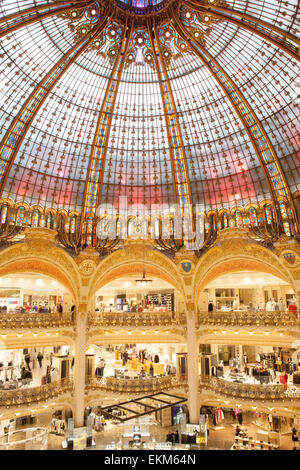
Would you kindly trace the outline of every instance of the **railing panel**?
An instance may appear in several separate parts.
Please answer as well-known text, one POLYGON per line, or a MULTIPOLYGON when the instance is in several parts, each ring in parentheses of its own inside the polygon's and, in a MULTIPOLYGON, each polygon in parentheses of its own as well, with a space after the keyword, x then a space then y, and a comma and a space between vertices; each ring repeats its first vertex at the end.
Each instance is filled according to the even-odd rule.
POLYGON ((15 406, 23 404, 29 404, 35 402, 41 401, 45 401, 53 397, 58 396, 73 390, 73 380, 63 380, 59 381, 37 387, 21 387, 14 390, 0 390, 0 407, 15 406))
POLYGON ((253 400, 286 400, 295 399, 300 401, 300 386, 290 385, 286 390, 283 384, 263 385, 245 384, 241 384, 214 377, 199 380, 201 388, 211 390, 218 394, 220 394, 232 397, 253 400))
POLYGON ((286 312, 250 311, 244 310, 246 311, 208 312, 207 311, 198 313, 198 326, 206 325, 225 326, 277 326, 294 326, 300 322, 296 315, 292 313, 286 312))
POLYGON ((94 312, 89 314, 89 324, 93 326, 159 326, 182 325, 185 323, 183 314, 179 315, 173 312, 124 312, 120 311, 114 312, 94 312))
POLYGON ((73 320, 71 314, 56 314, 46 313, 42 314, 36 313, 10 313, 6 314, 0 314, 0 329, 28 328, 43 328, 60 327, 73 326, 73 320))
POLYGON ((153 392, 161 390, 165 390, 171 387, 175 387, 181 385, 178 382, 176 377, 168 376, 159 376, 155 377, 151 377, 132 379, 123 379, 112 377, 106 377, 96 378, 90 379, 86 385, 87 388, 94 389, 100 389, 113 391, 126 393, 130 393, 153 392))

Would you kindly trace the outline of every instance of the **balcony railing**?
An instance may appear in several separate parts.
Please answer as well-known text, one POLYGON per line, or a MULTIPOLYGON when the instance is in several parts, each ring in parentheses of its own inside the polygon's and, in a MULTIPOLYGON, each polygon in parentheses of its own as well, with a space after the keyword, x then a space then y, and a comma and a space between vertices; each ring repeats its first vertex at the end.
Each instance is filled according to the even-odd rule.
POLYGON ((200 312, 198 315, 198 325, 200 326, 204 325, 221 326, 272 326, 294 326, 300 323, 296 315, 291 313, 281 312, 251 311, 240 311, 236 312, 200 312))
POLYGON ((159 376, 157 377, 138 378, 136 379, 126 379, 111 377, 94 378, 90 379, 86 385, 87 388, 95 390, 100 389, 113 391, 118 392, 130 393, 157 392, 155 391, 165 390, 169 388, 178 386, 183 384, 178 382, 176 377, 172 376, 159 376))
POLYGON ((0 407, 16 406, 18 405, 35 403, 33 402, 45 401, 73 390, 73 380, 63 380, 37 387, 33 387, 25 388, 21 387, 14 390, 0 390, 0 407))
POLYGON ((202 389, 208 389, 213 391, 217 394, 221 394, 235 398, 254 400, 299 400, 300 403, 300 388, 294 385, 288 386, 287 391, 283 384, 267 385, 257 385, 246 383, 245 384, 235 383, 220 378, 210 377, 212 378, 200 379, 200 385, 202 389))
POLYGON ((95 312, 89 315, 89 324, 93 326, 126 326, 130 327, 137 326, 162 326, 183 325, 183 315, 178 315, 173 312, 144 312, 136 313, 117 311, 119 312, 95 312))
POLYGON ((34 328, 44 328, 61 327, 72 326, 73 324, 72 318, 71 314, 67 314, 45 313, 41 314, 37 313, 10 313, 6 314, 0 314, 0 329, 27 328, 31 329, 34 328))

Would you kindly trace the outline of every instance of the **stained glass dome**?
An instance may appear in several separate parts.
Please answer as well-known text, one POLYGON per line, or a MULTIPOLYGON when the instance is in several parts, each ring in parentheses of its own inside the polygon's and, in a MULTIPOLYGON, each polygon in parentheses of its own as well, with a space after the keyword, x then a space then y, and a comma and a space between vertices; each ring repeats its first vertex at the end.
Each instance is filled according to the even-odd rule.
POLYGON ((130 204, 141 203, 150 208, 164 204, 191 203, 207 213, 268 202, 278 206, 284 200, 292 212, 300 187, 299 129, 299 28, 297 24, 298 2, 275 0, 196 0, 162 1, 150 0, 98 1, 2 0, 0 7, 1 74, 0 85, 1 152, 0 170, 2 201, 25 202, 29 207, 56 208, 85 215, 94 215, 98 205, 105 202, 118 207, 121 197, 127 197, 130 204), (145 15, 135 14, 137 8, 144 9, 145 15))

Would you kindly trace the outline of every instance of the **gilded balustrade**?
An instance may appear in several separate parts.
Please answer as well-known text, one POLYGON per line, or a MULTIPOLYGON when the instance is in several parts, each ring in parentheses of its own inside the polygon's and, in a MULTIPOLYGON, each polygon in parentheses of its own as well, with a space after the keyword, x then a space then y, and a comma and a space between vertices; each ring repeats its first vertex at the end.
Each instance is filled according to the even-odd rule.
POLYGON ((67 314, 45 313, 41 314, 37 313, 10 313, 6 314, 0 314, 0 329, 4 329, 27 328, 31 329, 34 328, 44 328, 61 327, 65 327, 73 325, 71 314, 67 314))
POLYGON ((159 376, 155 377, 139 378, 133 379, 135 378, 125 379, 112 377, 108 377, 96 378, 90 379, 86 385, 87 388, 95 390, 99 389, 108 390, 121 393, 130 393, 155 392, 177 386, 179 385, 177 381, 176 377, 168 376, 159 376))
POLYGON ((73 390, 73 381, 66 379, 41 386, 37 387, 20 387, 16 389, 10 390, 0 390, 0 407, 18 406, 24 404, 30 404, 36 402, 42 401, 46 401, 55 397, 71 391, 73 390))
POLYGON ((126 326, 130 327, 137 326, 162 326, 183 325, 183 316, 178 316, 172 312, 119 312, 95 312, 89 315, 89 324, 92 326, 126 326))
POLYGON ((219 326, 293 326, 300 324, 299 320, 295 314, 284 312, 251 311, 240 311, 238 312, 200 312, 198 315, 198 325, 200 326, 204 325, 219 326))
POLYGON ((300 400, 300 387, 293 385, 289 386, 286 391, 283 384, 265 385, 257 385, 246 383, 235 383, 227 380, 214 377, 201 379, 200 383, 201 389, 208 389, 213 391, 217 394, 225 395, 234 398, 254 400, 267 400, 300 400))

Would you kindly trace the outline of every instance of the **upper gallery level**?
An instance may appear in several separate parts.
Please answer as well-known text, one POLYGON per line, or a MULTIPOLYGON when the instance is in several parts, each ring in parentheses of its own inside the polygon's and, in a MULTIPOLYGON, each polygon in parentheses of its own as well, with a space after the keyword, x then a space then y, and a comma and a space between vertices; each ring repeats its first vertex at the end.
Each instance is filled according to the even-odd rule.
POLYGON ((56 231, 45 228, 27 228, 23 238, 0 251, 0 329, 5 335, 10 331, 27 332, 63 330, 76 333, 76 324, 79 318, 85 318, 85 327, 90 333, 101 334, 106 331, 122 330, 125 334, 136 331, 164 331, 185 336, 190 318, 195 317, 194 327, 200 335, 212 330, 230 330, 277 331, 297 337, 299 328, 298 322, 300 278, 299 272, 300 250, 298 242, 284 238, 273 247, 267 248, 252 240, 245 229, 229 228, 218 236, 216 245, 200 255, 183 247, 173 255, 158 249, 145 240, 128 240, 118 249, 100 256, 97 250, 90 246, 76 256, 60 245, 56 231))

